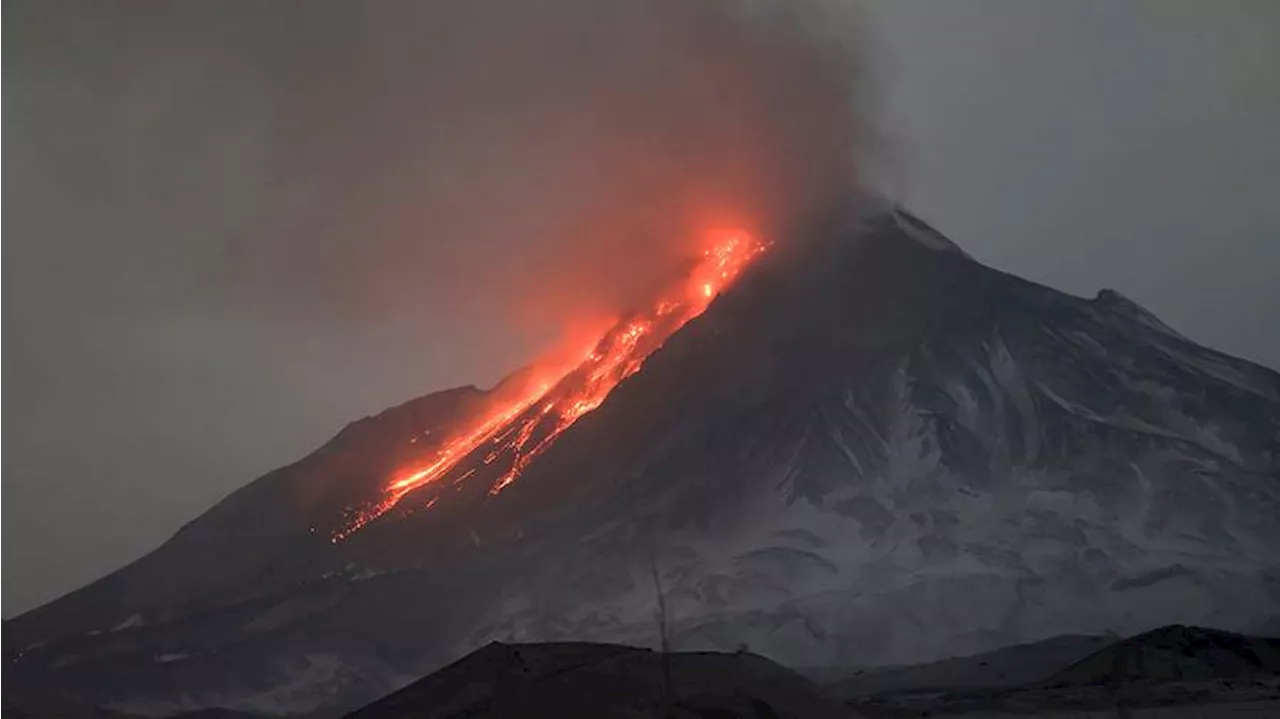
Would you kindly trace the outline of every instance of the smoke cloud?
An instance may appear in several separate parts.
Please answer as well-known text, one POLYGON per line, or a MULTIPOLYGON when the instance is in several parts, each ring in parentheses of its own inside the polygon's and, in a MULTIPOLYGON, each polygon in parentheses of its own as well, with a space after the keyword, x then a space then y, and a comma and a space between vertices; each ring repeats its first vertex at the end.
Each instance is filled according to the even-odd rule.
POLYGON ((15 3, 6 14, 6 193, 10 267, 6 285, 6 407, 23 415, 5 440, 11 530, 42 551, 6 552, 5 561, 25 578, 21 596, 4 595, 7 614, 137 555, 233 488, 310 450, 344 422, 428 391, 470 382, 486 384, 586 327, 623 310, 682 266, 712 226, 741 225, 767 236, 856 183, 852 160, 864 136, 866 74, 859 55, 860 19, 842 3, 649 1, 468 2, 122 3, 93 1, 15 3))
MULTIPOLYGON (((710 225, 734 224, 768 232, 854 185, 853 157, 863 124, 854 92, 863 84, 852 13, 812 3, 600 2, 572 0, 557 3, 495 2, 338 4, 266 3, 233 15, 209 6, 111 8, 112 33, 146 37, 119 81, 129 102, 116 122, 134 127, 123 166, 103 170, 102 182, 161 183, 185 208, 154 237, 125 240, 185 264, 189 292, 230 293, 266 306, 358 323, 407 312, 449 315, 457 326, 540 332, 587 315, 616 312, 634 302, 691 254, 710 225)), ((138 214, 166 215, 168 198, 151 193, 120 198, 138 214)), ((103 10, 83 7, 84 16, 68 24, 96 42, 103 10)))

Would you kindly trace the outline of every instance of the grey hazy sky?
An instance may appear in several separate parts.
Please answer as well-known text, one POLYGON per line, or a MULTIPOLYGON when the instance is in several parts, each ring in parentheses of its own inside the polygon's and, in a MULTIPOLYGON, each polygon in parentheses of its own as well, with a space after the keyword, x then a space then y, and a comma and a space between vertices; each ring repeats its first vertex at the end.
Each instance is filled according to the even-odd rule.
MULTIPOLYGON (((532 4, 323 3, 10 3, 5 22, 5 225, 10 259, 4 288, 5 477, 3 612, 7 617, 74 588, 145 552, 232 489, 313 449, 347 422, 445 385, 490 382, 546 340, 549 319, 591 295, 622 302, 664 266, 664 248, 622 253, 630 278, 620 290, 608 258, 635 243, 626 236, 594 246, 583 266, 599 275, 538 303, 511 303, 532 290, 520 269, 574 265, 563 244, 516 254, 496 236, 599 234, 601 228, 641 228, 632 206, 678 208, 648 182, 726 162, 762 165, 794 187, 796 162, 821 176, 835 124, 875 120, 881 183, 982 261, 1074 293, 1117 287, 1202 344, 1280 366, 1280 285, 1270 279, 1280 262, 1280 50, 1280 5, 1273 2, 1115 2, 886 0, 821 24, 827 40, 856 46, 859 115, 830 106, 828 66, 811 68, 785 44, 763 47, 714 26, 689 31, 715 51, 691 60, 730 89, 715 101, 789 108, 745 123, 707 104, 704 85, 649 82, 683 67, 667 58, 664 25, 644 14, 581 12, 593 3, 571 0, 547 20, 532 4), (611 129, 656 126, 667 146, 700 148, 678 165, 652 167, 611 129), (743 156, 742 137, 758 138, 767 151, 743 156), (616 167, 626 167, 626 194, 614 193, 616 167), (769 74, 762 91, 741 78, 769 74), (687 108, 652 114, 653 104, 687 108)), ((783 191, 743 171, 728 186, 691 182, 681 195, 783 191)))

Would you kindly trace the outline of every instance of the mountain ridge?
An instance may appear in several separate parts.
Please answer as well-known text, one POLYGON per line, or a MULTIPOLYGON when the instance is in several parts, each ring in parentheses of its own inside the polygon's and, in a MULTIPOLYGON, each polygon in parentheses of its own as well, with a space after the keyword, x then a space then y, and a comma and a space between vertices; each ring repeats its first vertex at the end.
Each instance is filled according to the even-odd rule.
POLYGON ((1131 632, 1166 623, 1243 624, 1275 615, 1280 599, 1280 567, 1269 551, 1280 544, 1280 375, 1198 346, 1110 297, 1077 298, 983 266, 910 213, 880 208, 778 247, 661 347, 498 496, 464 485, 430 509, 412 492, 404 507, 335 546, 327 535, 337 515, 418 453, 413 438, 446 433, 486 391, 464 388, 435 393, 349 425, 318 451, 235 492, 147 557, 79 592, 6 623, 5 653, 24 684, 64 686, 95 699, 163 698, 171 686, 233 708, 349 706, 492 640, 543 641, 568 638, 643 644, 653 641, 648 563, 660 566, 679 648, 751 648, 789 664, 909 663, 1065 633, 1131 632), (280 698, 279 686, 309 687, 280 698))

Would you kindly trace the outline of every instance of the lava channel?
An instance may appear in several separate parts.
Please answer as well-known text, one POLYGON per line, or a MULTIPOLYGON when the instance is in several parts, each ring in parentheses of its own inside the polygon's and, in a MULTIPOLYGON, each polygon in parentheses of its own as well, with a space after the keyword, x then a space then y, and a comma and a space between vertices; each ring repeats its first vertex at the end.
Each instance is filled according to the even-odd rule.
MULTIPOLYGON (((489 485, 488 495, 496 495, 511 484, 574 423, 600 406, 619 383, 639 371, 645 360, 679 329, 705 311, 715 297, 725 290, 750 263, 765 251, 768 246, 743 231, 720 234, 683 279, 662 293, 645 312, 635 313, 614 323, 583 357, 554 368, 546 369, 522 390, 490 407, 441 444, 429 460, 395 472, 388 480, 379 499, 349 511, 347 522, 331 535, 334 542, 342 541, 397 506, 407 494, 445 479, 467 458, 484 449, 483 464, 492 464, 500 459, 508 469, 489 485)), ((474 468, 453 481, 456 485, 474 475, 474 468)))

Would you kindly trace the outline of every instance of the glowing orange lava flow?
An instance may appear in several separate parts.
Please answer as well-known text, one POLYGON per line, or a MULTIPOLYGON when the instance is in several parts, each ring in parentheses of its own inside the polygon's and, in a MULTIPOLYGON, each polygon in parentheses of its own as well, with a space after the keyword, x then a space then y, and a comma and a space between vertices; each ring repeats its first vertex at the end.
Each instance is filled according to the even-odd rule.
MULTIPOLYGON (((595 343, 586 356, 558 367, 544 369, 545 375, 477 417, 468 426, 441 444, 428 462, 397 473, 390 478, 379 500, 352 512, 347 524, 333 534, 333 542, 341 541, 393 508, 410 492, 446 478, 468 458, 484 449, 483 457, 451 483, 458 484, 474 475, 481 466, 497 465, 506 469, 490 484, 489 495, 500 493, 580 418, 599 407, 618 383, 638 371, 647 357, 689 321, 703 313, 709 305, 767 246, 744 232, 720 235, 712 247, 706 250, 686 278, 659 297, 647 312, 634 314, 619 321, 595 343)), ((431 499, 427 506, 434 504, 438 496, 431 499)))

